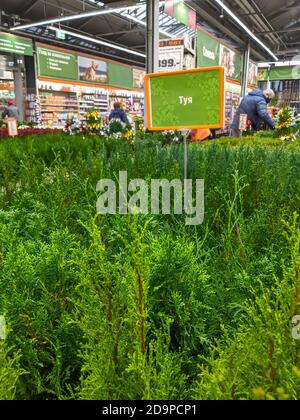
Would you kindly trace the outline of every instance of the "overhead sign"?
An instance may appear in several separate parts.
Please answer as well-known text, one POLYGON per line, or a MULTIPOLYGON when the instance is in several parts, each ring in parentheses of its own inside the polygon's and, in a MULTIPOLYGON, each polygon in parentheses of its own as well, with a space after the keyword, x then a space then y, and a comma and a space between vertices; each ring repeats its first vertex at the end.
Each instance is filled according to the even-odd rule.
POLYGON ((197 67, 219 66, 220 47, 220 43, 214 37, 209 35, 202 31, 197 30, 197 67))
POLYGON ((49 48, 41 47, 37 47, 37 53, 39 73, 40 76, 48 76, 63 79, 67 79, 76 80, 78 79, 77 56, 60 50, 49 48))
POLYGON ((226 78, 238 81, 241 81, 241 74, 242 62, 241 55, 238 54, 234 51, 226 47, 222 44, 220 46, 220 66, 223 66, 225 69, 225 74, 226 78))
POLYGON ((150 130, 165 130, 203 128, 221 128, 224 124, 224 67, 214 67, 188 70, 171 72, 149 74, 145 76, 145 100, 147 120, 147 128, 150 130))
POLYGON ((20 55, 25 55, 32 56, 33 54, 32 41, 26 38, 21 37, 6 33, 0 32, 0 51, 3 51, 20 55))
POLYGON ((164 10, 166 14, 174 18, 178 21, 193 29, 196 29, 196 14, 195 10, 188 6, 184 1, 185 0, 176 0, 178 1, 170 0, 165 0, 165 3, 164 10))
POLYGON ((184 40, 167 40, 165 41, 160 41, 159 48, 159 62, 158 71, 161 72, 180 70, 183 70, 184 58, 184 40))
POLYGON ((252 62, 249 62, 249 67, 248 80, 248 84, 252 86, 257 86, 258 80, 258 68, 256 64, 252 62))

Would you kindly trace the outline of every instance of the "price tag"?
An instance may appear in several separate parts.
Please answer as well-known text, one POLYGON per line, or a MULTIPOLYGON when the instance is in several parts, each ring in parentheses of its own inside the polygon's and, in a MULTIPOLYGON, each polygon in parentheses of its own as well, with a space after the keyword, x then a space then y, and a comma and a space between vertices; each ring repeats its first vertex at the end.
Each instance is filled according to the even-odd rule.
POLYGON ((247 114, 240 114, 239 119, 239 130, 245 131, 246 129, 247 131, 247 122, 248 118, 247 114))
POLYGON ((165 72, 170 71, 181 70, 183 69, 184 47, 183 45, 180 45, 176 46, 168 46, 160 47, 159 50, 159 65, 158 72, 165 72))
POLYGON ((18 135, 17 122, 18 121, 14 118, 8 118, 4 121, 7 123, 8 133, 9 136, 14 137, 18 135))

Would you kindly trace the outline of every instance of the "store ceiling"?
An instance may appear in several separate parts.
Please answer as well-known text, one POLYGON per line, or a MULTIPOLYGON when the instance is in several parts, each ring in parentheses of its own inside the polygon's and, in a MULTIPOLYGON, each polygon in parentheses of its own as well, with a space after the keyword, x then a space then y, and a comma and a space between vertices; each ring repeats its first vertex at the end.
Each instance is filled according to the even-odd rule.
MULTIPOLYGON (((300 0, 225 0, 224 2, 247 26, 260 39, 277 55, 280 60, 295 57, 300 54, 300 0)), ((100 16, 94 16, 83 19, 64 22, 61 27, 92 38, 116 44, 145 54, 145 10, 138 9, 130 11, 131 19, 123 12, 100 16)), ((73 15, 79 13, 96 11, 100 8, 130 6, 139 2, 135 0, 20 0, 1 0, 0 8, 2 12, 0 25, 4 30, 18 23, 29 23, 59 16, 73 15)), ((222 18, 221 7, 213 0, 186 0, 186 3, 195 8, 198 14, 198 23, 202 25, 238 49, 243 49, 248 42, 248 35, 225 13, 222 18)), ((91 41, 83 40, 73 36, 67 36, 65 41, 57 39, 54 31, 43 26, 27 29, 27 33, 40 40, 45 39, 61 46, 70 47, 83 51, 90 51, 129 63, 144 65, 144 58, 132 54, 125 51, 117 51, 112 47, 100 45, 91 41)), ((168 20, 162 14, 161 19, 161 29, 174 35, 182 32, 180 23, 168 20)), ((252 41, 251 57, 257 61, 267 61, 272 60, 268 53, 252 41)), ((166 34, 162 32, 161 37, 166 39, 166 34)))

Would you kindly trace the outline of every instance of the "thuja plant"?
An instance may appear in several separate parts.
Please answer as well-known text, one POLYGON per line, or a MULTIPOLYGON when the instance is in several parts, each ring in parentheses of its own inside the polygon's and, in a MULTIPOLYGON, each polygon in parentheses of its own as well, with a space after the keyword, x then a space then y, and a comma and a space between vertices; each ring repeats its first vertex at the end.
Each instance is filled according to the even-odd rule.
POLYGON ((179 357, 168 354, 170 340, 168 330, 152 331, 152 338, 149 337, 150 323, 149 315, 148 290, 150 266, 147 254, 148 247, 145 238, 151 219, 145 220, 136 216, 128 217, 126 226, 121 218, 115 217, 109 230, 95 220, 84 225, 91 238, 91 245, 78 262, 81 272, 81 282, 77 287, 78 296, 75 304, 77 308, 77 321, 84 334, 81 355, 82 360, 81 385, 78 389, 78 398, 91 399, 121 399, 164 398, 169 399, 180 396, 180 392, 184 390, 184 376, 174 377, 174 371, 180 371, 179 357))
POLYGON ((17 390, 19 383, 20 377, 28 372, 21 368, 19 362, 20 356, 20 352, 13 351, 13 349, 7 347, 4 339, 0 339, 0 400, 11 400, 15 399, 17 390))
POLYGON ((233 338, 225 331, 225 342, 217 342, 208 358, 200 358, 199 369, 199 378, 194 389, 194 398, 201 399, 300 399, 300 373, 299 342, 292 334, 293 325, 291 321, 299 304, 299 266, 300 244, 300 230, 296 214, 292 224, 286 224, 286 233, 291 252, 291 258, 290 265, 286 267, 281 279, 274 277, 273 286, 266 290, 258 279, 257 286, 252 290, 253 300, 248 303, 247 311, 241 321, 241 325, 233 338), (262 289, 261 295, 257 297, 257 290, 262 289))

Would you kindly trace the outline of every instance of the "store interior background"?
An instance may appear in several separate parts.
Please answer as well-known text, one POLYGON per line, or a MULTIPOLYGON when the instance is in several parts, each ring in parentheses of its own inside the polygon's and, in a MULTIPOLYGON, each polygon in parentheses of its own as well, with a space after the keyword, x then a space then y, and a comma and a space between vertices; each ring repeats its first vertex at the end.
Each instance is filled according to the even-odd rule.
MULTIPOLYGON (((14 1, 12 5, 6 0, 1 3, 0 64, 0 113, 9 98, 14 100, 20 111, 20 120, 33 122, 43 127, 63 128, 66 122, 74 117, 83 120, 87 110, 97 108, 104 116, 112 109, 115 101, 120 101, 131 117, 144 116, 144 106, 143 77, 145 73, 145 60, 140 53, 145 52, 145 25, 137 22, 145 22, 145 9, 138 4, 136 8, 101 16, 67 22, 61 26, 61 32, 47 26, 32 27, 10 33, 10 28, 16 25, 69 14, 98 11, 104 4, 96 1, 72 2, 64 0, 58 7, 47 1, 44 8, 41 1, 31 2, 26 10, 22 1, 14 1), (79 34, 86 33, 90 36, 101 39, 128 46, 128 52, 122 52, 71 36, 64 34, 63 30, 71 27, 79 34), (95 75, 82 77, 80 67, 84 60, 89 61, 95 75), (29 43, 24 48, 24 54, 15 47, 21 39, 29 43), (140 56, 131 54, 129 50, 139 52, 140 56), (56 60, 47 58, 47 53, 49 57, 57 55, 56 60), (9 47, 7 43, 8 38, 12 40, 9 47), (105 68, 100 76, 99 69, 105 68)), ((245 34, 240 35, 242 45, 238 45, 237 40, 222 31, 222 26, 227 25, 220 18, 213 20, 219 9, 214 5, 209 19, 203 12, 210 2, 174 2, 180 5, 176 10, 168 11, 170 1, 161 2, 160 11, 161 28, 159 54, 161 71, 223 65, 226 71, 225 112, 225 125, 217 134, 226 135, 242 94, 242 79, 245 56, 244 52, 246 39, 245 34), (164 63, 168 62, 164 57, 173 57, 178 57, 178 66, 170 69, 164 63)), ((246 93, 253 89, 271 87, 276 93, 272 106, 288 105, 298 113, 300 109, 300 72, 297 65, 297 33, 296 29, 280 36, 286 46, 288 36, 292 46, 279 54, 281 65, 269 64, 270 57, 255 47, 251 49, 246 93)), ((279 35, 266 24, 260 28, 270 37, 280 44, 279 35)), ((288 20, 294 10, 290 7, 282 11, 288 20)), ((271 12, 272 19, 272 26, 280 15, 271 12)), ((111 7, 122 2, 106 2, 111 7)))

